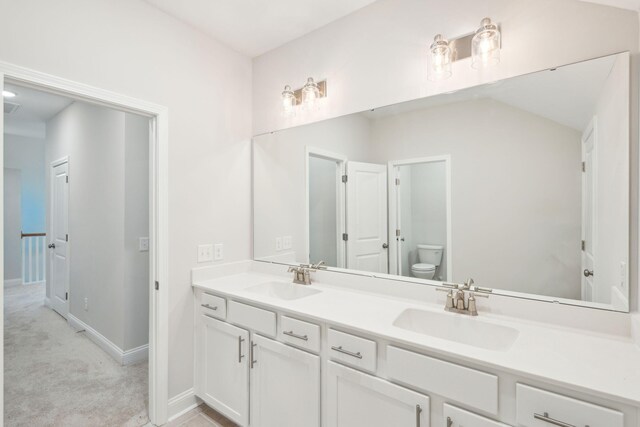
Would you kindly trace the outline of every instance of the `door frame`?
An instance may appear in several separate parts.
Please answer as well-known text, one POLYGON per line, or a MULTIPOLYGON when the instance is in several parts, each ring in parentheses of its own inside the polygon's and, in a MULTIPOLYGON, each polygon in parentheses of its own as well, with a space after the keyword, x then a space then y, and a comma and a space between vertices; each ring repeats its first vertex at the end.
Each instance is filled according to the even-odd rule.
MULTIPOLYGON (((70 176, 70 156, 65 156, 49 163, 49 194, 50 202, 46 220, 48 237, 49 236, 53 237, 53 224, 52 217, 54 210, 54 187, 55 183, 54 176, 54 169, 58 166, 65 164, 67 165, 67 176, 70 176)), ((67 277, 66 292, 70 293, 70 282, 71 242, 67 241, 67 254, 66 273, 67 277)), ((47 255, 50 260, 47 266, 52 273, 52 265, 53 251, 48 251, 47 255)), ((69 234, 71 234, 69 227, 69 218, 68 214, 69 198, 69 192, 67 192, 67 230, 69 234)), ((62 316, 68 320, 69 308, 69 300, 67 299, 65 304, 66 306, 66 316, 62 316)), ((51 284, 46 279, 46 274, 45 279, 46 287, 52 290, 51 284)), ((49 304, 51 309, 53 308, 51 300, 50 300, 45 304, 49 304)), ((48 276, 51 278, 54 276, 48 276)), ((49 294, 53 296, 53 293, 49 294)))
MULTIPOLYGON (((149 205, 150 218, 149 307, 149 416, 152 423, 158 425, 166 423, 168 418, 168 303, 169 263, 168 250, 169 246, 168 209, 168 109, 164 106, 131 97, 9 63, 0 61, 0 89, 4 88, 5 81, 49 92, 56 93, 83 101, 145 116, 150 119, 149 164, 150 168, 149 205), (156 290, 156 283, 160 284, 156 290)), ((0 316, 0 371, 4 374, 4 319, 0 316)), ((0 131, 0 159, 4 165, 4 133, 0 131)), ((4 275, 4 249, 0 244, 0 274, 4 275)), ((4 387, 0 387, 0 412, 4 413, 4 387)), ((0 197, 0 220, 4 222, 3 213, 3 197, 0 197)), ((4 289, 0 293, 0 306, 4 305, 4 289)), ((4 131, 4 116, 0 120, 0 128, 4 131)), ((0 182, 0 191, 3 191, 3 182, 0 182)), ((0 236, 4 238, 2 229, 0 236)))
POLYGON ((336 174, 336 192, 338 199, 336 202, 337 246, 337 259, 339 265, 334 267, 343 269, 346 268, 346 242, 341 238, 346 229, 346 196, 345 183, 342 182, 342 176, 346 174, 346 169, 347 157, 341 154, 309 146, 305 146, 305 222, 306 252, 305 257, 309 262, 310 246, 309 202, 310 166, 309 160, 311 156, 334 161, 339 164, 336 174))
POLYGON ((398 248, 400 244, 399 238, 395 234, 396 229, 401 228, 399 212, 399 206, 397 199, 399 193, 394 181, 397 177, 395 171, 395 167, 417 164, 437 162, 445 162, 446 179, 447 241, 445 250, 446 258, 447 277, 442 280, 450 283, 453 279, 452 244, 452 201, 451 178, 451 165, 452 161, 450 155, 439 155, 433 156, 388 161, 388 202, 389 210, 388 214, 389 222, 389 242, 396 242, 396 244, 389 244, 390 253, 389 251, 390 274, 399 274, 401 252, 398 248))

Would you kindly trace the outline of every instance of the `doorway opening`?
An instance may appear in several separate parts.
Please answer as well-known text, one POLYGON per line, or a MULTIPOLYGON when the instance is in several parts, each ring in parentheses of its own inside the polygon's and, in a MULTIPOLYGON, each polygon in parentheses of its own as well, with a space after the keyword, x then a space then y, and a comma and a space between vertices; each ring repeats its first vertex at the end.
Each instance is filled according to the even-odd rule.
MULTIPOLYGON (((159 285, 167 283, 167 115, 164 107, 4 63, 0 67, 0 79, 5 90, 26 94, 33 90, 41 95, 68 99, 68 104, 48 120, 60 120, 53 132, 47 133, 47 123, 30 128, 30 132, 45 131, 47 144, 50 135, 58 135, 63 149, 57 154, 42 156, 44 166, 38 168, 45 175, 45 226, 43 232, 24 229, 25 221, 4 221, 3 236, 9 237, 8 227, 21 227, 20 242, 20 274, 12 284, 19 293, 29 288, 33 295, 18 297, 5 285, 2 294, 5 316, 3 324, 5 385, 5 424, 10 425, 11 383, 12 344, 17 343, 7 331, 17 320, 10 316, 30 311, 10 308, 17 300, 33 298, 34 304, 25 303, 27 308, 46 310, 46 318, 61 321, 65 329, 57 327, 51 333, 68 333, 57 343, 64 345, 47 347, 20 359, 61 357, 54 350, 67 351, 75 338, 85 337, 85 351, 77 351, 68 366, 57 364, 81 375, 74 382, 68 375, 57 384, 75 384, 75 389, 61 394, 66 398, 74 398, 84 407, 59 412, 60 420, 64 425, 65 416, 87 416, 90 424, 100 421, 163 424, 167 418, 167 307, 166 288, 159 285), (140 390, 137 398, 142 410, 133 414, 120 413, 117 420, 108 416, 119 403, 130 410, 135 407, 127 393, 114 392, 116 402, 100 399, 89 399, 90 403, 102 402, 102 408, 92 408, 83 397, 108 385, 115 386, 119 382, 127 390, 140 390), (78 122, 97 126, 97 131, 86 125, 82 132, 59 117, 71 115, 86 118, 78 122), (100 365, 96 360, 110 360, 111 368, 97 373, 84 369, 88 354, 89 367, 100 365), (141 143, 126 145, 127 135, 135 135, 141 143), (135 330, 117 323, 121 320, 143 327, 135 330), (100 175, 98 184, 89 182, 91 174, 100 175), (121 255, 115 263, 104 262, 112 255, 121 255), (74 151, 71 143, 74 138, 83 142, 74 151), (102 111, 112 120, 103 121, 97 118, 102 111), (147 257, 144 263, 132 261, 137 256, 147 257), (102 227, 92 227, 102 214, 102 227), (78 272, 75 265, 89 269, 88 273, 78 272), (128 283, 137 294, 125 293, 128 283), (138 382, 139 388, 133 387, 127 381, 138 382), (112 244, 116 241, 123 244, 116 249, 112 244), (123 232, 108 233, 115 227, 123 232), (123 365, 127 373, 117 372, 123 365), (46 297, 37 294, 41 288, 46 297), (133 415, 122 421, 122 415, 133 415), (137 373, 129 375, 134 366, 137 373), (83 384, 80 380, 94 380, 83 384)), ((35 212, 9 201, 17 184, 24 188, 25 173, 16 174, 7 168, 4 175, 2 215, 35 212)), ((14 121, 5 114, 2 123, 3 131, 0 141, 8 166, 6 153, 11 147, 8 134, 26 123, 14 121)), ((6 256, 2 259, 2 271, 5 278, 13 271, 6 256)), ((27 200, 19 190, 21 205, 27 200)), ((34 401, 33 392, 25 401, 34 401)))

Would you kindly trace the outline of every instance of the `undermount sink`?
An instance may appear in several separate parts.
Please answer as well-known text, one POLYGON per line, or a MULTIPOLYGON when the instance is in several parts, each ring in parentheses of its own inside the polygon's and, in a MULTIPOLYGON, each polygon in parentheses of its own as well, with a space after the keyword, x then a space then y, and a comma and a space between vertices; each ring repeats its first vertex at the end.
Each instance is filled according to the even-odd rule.
POLYGON ((246 290, 250 292, 270 297, 285 300, 295 300, 307 297, 321 292, 320 290, 309 288, 303 285, 283 282, 267 282, 247 288, 246 290))
POLYGON ((519 335, 518 329, 486 322, 480 319, 442 312, 443 313, 416 309, 405 309, 395 320, 393 325, 402 329, 450 341, 490 350, 501 351, 509 350, 519 335))

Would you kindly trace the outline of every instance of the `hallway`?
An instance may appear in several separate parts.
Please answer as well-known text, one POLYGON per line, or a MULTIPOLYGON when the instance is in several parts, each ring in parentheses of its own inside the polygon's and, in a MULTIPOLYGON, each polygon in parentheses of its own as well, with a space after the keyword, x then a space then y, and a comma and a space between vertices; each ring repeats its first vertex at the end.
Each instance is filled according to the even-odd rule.
POLYGON ((45 285, 17 285, 5 288, 4 312, 5 330, 4 340, 5 356, 4 384, 5 400, 4 425, 8 426, 143 426, 147 424, 148 364, 143 362, 129 366, 121 366, 82 333, 74 331, 61 316, 44 306, 45 285))

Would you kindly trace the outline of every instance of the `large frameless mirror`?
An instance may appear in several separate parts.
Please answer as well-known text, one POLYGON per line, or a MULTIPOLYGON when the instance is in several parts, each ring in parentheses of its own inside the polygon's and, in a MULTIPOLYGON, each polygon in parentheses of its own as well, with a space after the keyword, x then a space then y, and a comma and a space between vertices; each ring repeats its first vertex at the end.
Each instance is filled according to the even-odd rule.
POLYGON ((471 276, 476 284, 503 294, 628 312, 629 204, 629 53, 621 53, 525 75, 448 94, 434 96, 254 137, 254 260, 295 264, 324 262, 330 267, 366 274, 385 275, 426 284, 464 281, 471 276))

